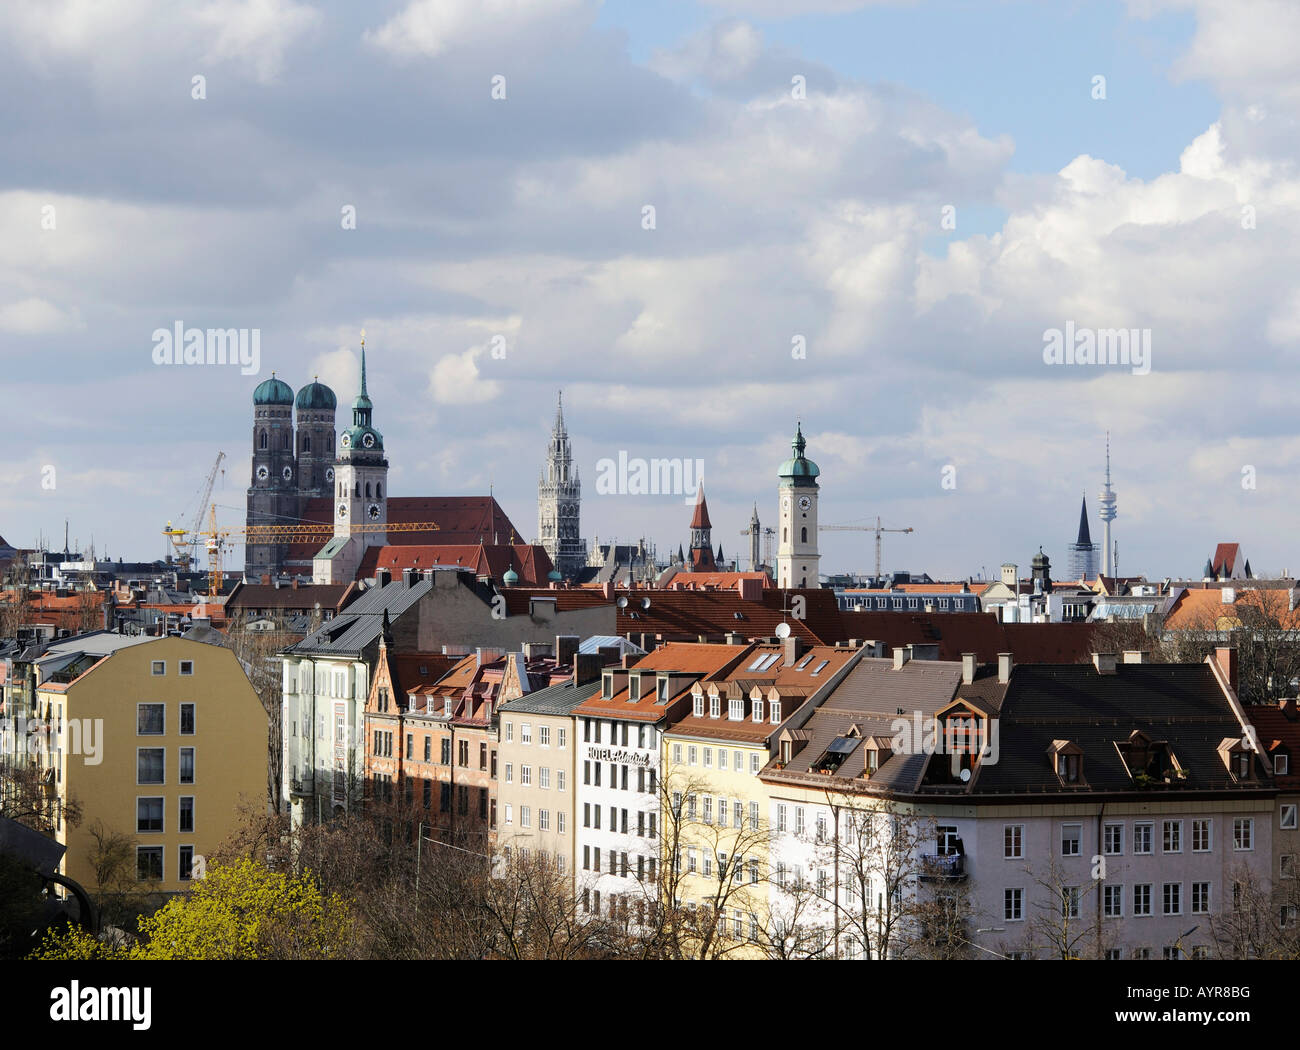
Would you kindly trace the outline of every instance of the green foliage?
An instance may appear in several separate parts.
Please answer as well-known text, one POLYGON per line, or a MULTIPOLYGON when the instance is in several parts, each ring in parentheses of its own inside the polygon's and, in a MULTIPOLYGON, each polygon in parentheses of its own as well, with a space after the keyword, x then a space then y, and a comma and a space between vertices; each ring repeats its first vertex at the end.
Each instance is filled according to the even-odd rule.
POLYGON ((254 860, 244 859, 225 865, 213 864, 189 894, 173 899, 153 915, 140 919, 140 940, 128 949, 113 949, 76 930, 48 936, 33 958, 56 959, 125 958, 147 960, 324 959, 346 957, 351 943, 352 923, 347 903, 335 895, 323 896, 309 875, 293 876, 274 872, 254 860))

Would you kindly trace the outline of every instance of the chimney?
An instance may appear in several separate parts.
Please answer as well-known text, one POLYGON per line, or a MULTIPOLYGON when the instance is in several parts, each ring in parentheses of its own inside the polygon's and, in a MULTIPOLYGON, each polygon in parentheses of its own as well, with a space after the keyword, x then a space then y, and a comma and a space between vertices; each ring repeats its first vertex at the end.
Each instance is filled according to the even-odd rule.
POLYGON ((910 658, 910 652, 907 648, 901 647, 896 647, 893 651, 893 666, 895 670, 899 670, 907 663, 910 658))
POLYGON ((1220 669, 1226 678, 1231 689, 1236 692, 1238 688, 1238 652, 1236 647, 1223 646, 1216 647, 1214 658, 1220 669))
POLYGON ((1122 656, 1122 662, 1126 664, 1145 664, 1150 662, 1150 655, 1147 651, 1141 650, 1124 650, 1122 656))
POLYGON ((261 574, 261 585, 271 585, 271 577, 269 573, 261 574))
POLYGON ((407 567, 402 570, 402 578, 403 586, 410 588, 414 585, 418 577, 417 571, 412 567, 407 567))
POLYGON ((976 671, 976 653, 961 653, 962 665, 962 678, 963 684, 971 684, 974 679, 976 671))
POLYGON ((1114 653, 1103 653, 1095 652, 1091 654, 1092 656, 1092 661, 1098 674, 1107 675, 1112 675, 1117 673, 1117 655, 1114 653))
POLYGON ((1279 703, 1279 708, 1284 717, 1289 721, 1296 721, 1297 717, 1297 704, 1295 699, 1291 698, 1284 698, 1279 703))
POLYGON ((760 601, 762 597, 762 582, 757 579, 742 578, 737 581, 736 588, 742 601, 760 601))
POLYGON ((578 687, 599 680, 604 662, 599 653, 582 654, 575 651, 572 655, 573 678, 574 686, 578 687))
POLYGON ((784 639, 784 661, 783 666, 789 667, 794 665, 803 653, 803 638, 793 635, 784 639))
POLYGON ((611 602, 615 600, 615 585, 612 581, 608 581, 601 586, 602 593, 606 600, 611 602))
POLYGON ((600 660, 601 666, 616 665, 620 662, 620 648, 616 646, 602 646, 597 649, 597 654, 600 660))
POLYGON ((725 636, 725 644, 730 645, 736 645, 741 643, 740 636, 734 632, 728 632, 725 636))
POLYGON ((378 568, 375 575, 376 585, 382 588, 391 582, 391 571, 387 568, 378 568))
POLYGON ((866 640, 862 643, 866 651, 866 656, 879 659, 884 658, 885 652, 885 647, 883 641, 873 640, 866 640))
POLYGON ((1230 587, 1225 587, 1221 589, 1221 604, 1226 604, 1230 605, 1235 603, 1235 589, 1230 587))
POLYGON ((570 665, 578 651, 580 642, 579 636, 573 635, 557 635, 555 639, 555 656, 558 665, 570 665))
POLYGON ((296 575, 291 578, 291 587, 295 590, 299 589, 299 577, 296 575))
POLYGON ((1013 665, 1013 655, 1008 652, 997 654, 998 660, 998 680, 1000 684, 1005 684, 1009 682, 1012 673, 1013 665))

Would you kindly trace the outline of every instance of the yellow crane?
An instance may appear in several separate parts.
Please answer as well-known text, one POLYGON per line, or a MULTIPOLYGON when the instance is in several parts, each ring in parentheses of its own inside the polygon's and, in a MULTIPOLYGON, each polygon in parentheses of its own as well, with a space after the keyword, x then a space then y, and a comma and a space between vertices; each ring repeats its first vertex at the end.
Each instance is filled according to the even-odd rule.
MULTIPOLYGON (((334 535, 334 525, 330 523, 305 523, 220 527, 216 521, 216 504, 211 504, 207 529, 193 529, 175 528, 169 520, 163 532, 178 549, 204 541, 208 556, 209 572, 209 595, 214 597, 220 593, 223 580, 222 553, 228 539, 238 536, 244 543, 319 539, 322 544, 334 535)), ((403 533, 440 530, 439 524, 434 522, 396 523, 352 525, 348 528, 351 534, 374 533, 403 533)))
POLYGON ((912 527, 900 528, 886 528, 882 526, 881 519, 877 517, 875 525, 846 524, 840 525, 818 525, 819 531, 862 531, 875 533, 875 575, 877 580, 881 578, 882 560, 882 534, 886 532, 903 533, 911 533, 915 531, 912 527))

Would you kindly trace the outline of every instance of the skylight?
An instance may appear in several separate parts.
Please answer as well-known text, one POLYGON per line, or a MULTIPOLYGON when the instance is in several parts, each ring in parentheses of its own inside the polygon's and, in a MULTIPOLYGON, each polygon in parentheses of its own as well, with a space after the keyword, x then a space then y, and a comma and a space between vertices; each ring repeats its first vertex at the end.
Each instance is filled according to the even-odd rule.
POLYGON ((817 676, 828 664, 830 660, 822 660, 815 669, 811 672, 811 676, 817 676))

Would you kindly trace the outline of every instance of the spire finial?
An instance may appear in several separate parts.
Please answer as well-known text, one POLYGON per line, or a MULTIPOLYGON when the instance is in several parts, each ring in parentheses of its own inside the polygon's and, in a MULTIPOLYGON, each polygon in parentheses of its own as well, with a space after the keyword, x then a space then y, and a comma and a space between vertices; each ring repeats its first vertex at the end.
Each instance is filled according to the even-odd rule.
POLYGON ((366 360, 365 356, 364 335, 363 329, 361 347, 361 379, 360 396, 364 397, 368 396, 367 391, 366 360))

